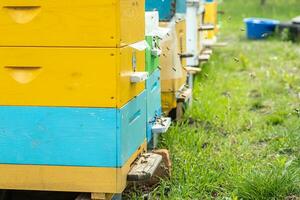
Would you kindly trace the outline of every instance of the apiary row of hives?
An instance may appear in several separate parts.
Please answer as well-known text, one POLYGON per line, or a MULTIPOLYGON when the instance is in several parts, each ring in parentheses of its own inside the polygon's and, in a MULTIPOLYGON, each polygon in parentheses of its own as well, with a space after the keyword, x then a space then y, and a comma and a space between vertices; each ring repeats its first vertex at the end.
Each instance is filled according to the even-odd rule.
POLYGON ((216 41, 217 27, 217 5, 216 1, 186 0, 123 0, 55 0, 51 1, 31 0, 0 0, 0 54, 1 72, 0 77, 2 94, 0 100, 0 189, 82 192, 97 194, 111 194, 122 193, 127 184, 127 176, 137 158, 151 148, 155 148, 158 134, 166 132, 172 120, 166 116, 179 117, 181 108, 189 106, 192 99, 192 91, 193 75, 200 70, 200 64, 208 60, 211 53, 208 47, 216 41))

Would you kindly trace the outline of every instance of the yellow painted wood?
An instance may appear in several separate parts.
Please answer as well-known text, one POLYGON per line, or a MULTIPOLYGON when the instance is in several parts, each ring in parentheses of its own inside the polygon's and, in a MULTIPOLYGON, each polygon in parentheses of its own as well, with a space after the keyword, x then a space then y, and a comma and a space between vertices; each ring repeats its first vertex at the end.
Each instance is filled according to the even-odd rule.
POLYGON ((0 165, 0 189, 32 190, 51 191, 82 192, 109 193, 122 193, 126 186, 127 182, 127 176, 132 164, 139 155, 147 150, 147 144, 145 142, 126 163, 122 168, 106 168, 84 167, 74 167, 52 166, 17 165, 0 165))
POLYGON ((162 107, 163 111, 167 116, 171 110, 177 107, 177 103, 176 94, 173 92, 162 92, 162 107))
POLYGON ((179 48, 179 44, 176 30, 175 23, 172 24, 168 23, 160 23, 161 26, 170 28, 170 31, 161 41, 162 54, 160 58, 161 74, 161 80, 162 92, 175 92, 179 90, 186 82, 186 80, 187 74, 182 65, 181 62, 179 54, 180 52, 179 48))
MULTIPOLYGON (((185 54, 186 52, 186 23, 185 19, 178 19, 175 26, 176 30, 178 45, 180 55, 181 54, 185 54)), ((181 63, 184 68, 186 65, 186 59, 181 59, 181 63)))
POLYGON ((217 8, 218 4, 217 1, 216 1, 209 3, 205 3, 205 11, 204 22, 207 24, 213 24, 215 25, 215 29, 210 31, 207 31, 207 38, 209 39, 213 39, 216 35, 218 31, 217 25, 218 23, 218 19, 217 8))
POLYGON ((1 34, 0 41, 0 46, 81 46, 114 47, 121 47, 144 39, 145 22, 144 17, 144 0, 53 0, 49 1, 37 0, 0 0, 0 30, 1 34))
POLYGON ((143 91, 145 87, 145 83, 132 84, 130 81, 130 75, 134 69, 133 58, 135 57, 137 62, 136 67, 137 71, 145 71, 145 55, 144 51, 138 51, 128 46, 121 48, 31 48, 0 47, 0 89, 2 93, 0 97, 0 105, 46 106, 65 106, 88 107, 121 107, 143 91))

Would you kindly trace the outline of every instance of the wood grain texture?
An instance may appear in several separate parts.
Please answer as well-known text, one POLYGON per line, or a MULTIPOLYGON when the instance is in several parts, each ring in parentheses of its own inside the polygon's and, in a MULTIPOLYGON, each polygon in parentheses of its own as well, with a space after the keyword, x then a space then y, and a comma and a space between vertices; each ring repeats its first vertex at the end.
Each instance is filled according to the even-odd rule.
POLYGON ((69 108, 47 107, 0 107, 0 164, 6 164, 50 165, 71 166, 110 167, 121 167, 132 155, 144 141, 146 137, 146 93, 144 92, 140 95, 131 101, 121 109, 95 108, 69 108))
POLYGON ((205 39, 213 39, 219 31, 217 26, 218 22, 218 12, 217 14, 218 9, 218 5, 217 1, 212 1, 214 2, 206 2, 205 4, 205 8, 204 23, 207 24, 211 24, 215 25, 215 29, 210 31, 207 31, 206 36, 207 38, 205 39))
POLYGON ((145 71, 145 52, 136 50, 128 46, 123 48, 28 48, 6 47, 0 48, 0 78, 2 95, 0 97, 0 105, 8 106, 32 106, 97 107, 121 108, 133 98, 141 93, 145 87, 145 82, 132 84, 130 80, 130 75, 134 70, 141 71, 145 71), (133 57, 136 57, 136 68, 135 70, 132 63, 133 57))
POLYGON ((0 46, 69 46, 76 47, 80 46, 107 47, 122 47, 140 41, 144 39, 145 22, 144 17, 144 0, 124 0, 120 1, 114 0, 107 0, 103 1, 93 0, 75 0, 71 1, 63 0, 44 1, 38 0, 0 0, 0 7, 5 9, 0 9, 0 29, 1 35, 0 42, 0 46), (21 9, 25 7, 29 9, 21 9))
POLYGON ((27 190, 50 191, 82 192, 92 192, 115 193, 122 193, 126 186, 127 182, 127 176, 132 164, 140 154, 148 149, 145 141, 128 160, 123 167, 119 168, 91 167, 58 166, 25 165, 10 165, 0 164, 0 188, 3 189, 27 190))

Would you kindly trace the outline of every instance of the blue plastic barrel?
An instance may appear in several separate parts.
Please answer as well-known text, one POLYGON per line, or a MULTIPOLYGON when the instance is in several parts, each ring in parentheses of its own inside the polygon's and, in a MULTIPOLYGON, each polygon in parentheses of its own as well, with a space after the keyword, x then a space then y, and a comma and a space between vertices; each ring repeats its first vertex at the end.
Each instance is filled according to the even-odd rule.
POLYGON ((279 23, 279 21, 270 19, 251 18, 248 18, 243 21, 245 22, 247 29, 247 35, 248 39, 261 39, 265 38, 275 32, 276 27, 279 23))

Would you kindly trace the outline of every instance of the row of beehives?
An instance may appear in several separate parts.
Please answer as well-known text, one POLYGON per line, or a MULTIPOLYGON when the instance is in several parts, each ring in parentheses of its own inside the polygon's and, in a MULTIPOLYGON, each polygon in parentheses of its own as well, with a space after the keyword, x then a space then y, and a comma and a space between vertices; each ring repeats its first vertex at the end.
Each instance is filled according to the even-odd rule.
POLYGON ((191 96, 191 80, 187 81, 199 65, 199 60, 207 60, 210 53, 205 47, 215 41, 216 25, 216 2, 203 3, 197 0, 178 1, 170 0, 146 0, 146 14, 144 0, 109 0, 105 1, 91 0, 57 1, 15 0, 13 1, 0 1, 0 40, 1 72, 0 77, 2 94, 0 98, 0 189, 38 190, 104 193, 122 193, 127 183, 127 175, 136 159, 143 152, 147 151, 147 146, 155 146, 155 135, 166 131, 171 119, 162 117, 163 112, 169 114, 180 105, 188 102, 191 96))
POLYGON ((193 81, 193 75, 202 70, 198 67, 203 63, 208 61, 212 53, 211 47, 216 41, 216 35, 219 28, 217 22, 217 1, 205 1, 193 0, 189 1, 181 0, 169 0, 165 1, 149 0, 146 3, 146 35, 152 36, 158 33, 157 35, 162 52, 160 56, 162 103, 163 111, 174 118, 179 119, 183 111, 182 106, 187 105, 192 97, 193 81), (159 24, 157 20, 157 15, 159 15, 159 24))

